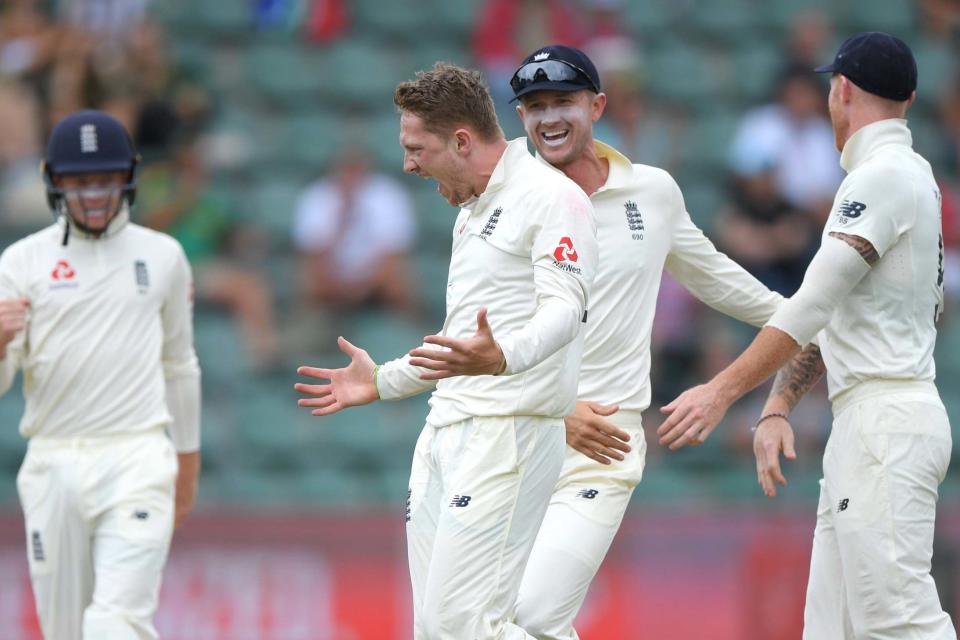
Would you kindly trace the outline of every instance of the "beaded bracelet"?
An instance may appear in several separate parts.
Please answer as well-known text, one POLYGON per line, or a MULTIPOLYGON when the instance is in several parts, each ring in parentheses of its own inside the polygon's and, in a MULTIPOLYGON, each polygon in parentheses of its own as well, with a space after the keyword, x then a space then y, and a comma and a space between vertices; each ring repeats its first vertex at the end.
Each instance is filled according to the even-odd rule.
POLYGON ((777 412, 773 412, 762 416, 751 429, 752 432, 756 432, 760 424, 765 420, 769 418, 775 417, 779 417, 788 420, 787 414, 777 412))

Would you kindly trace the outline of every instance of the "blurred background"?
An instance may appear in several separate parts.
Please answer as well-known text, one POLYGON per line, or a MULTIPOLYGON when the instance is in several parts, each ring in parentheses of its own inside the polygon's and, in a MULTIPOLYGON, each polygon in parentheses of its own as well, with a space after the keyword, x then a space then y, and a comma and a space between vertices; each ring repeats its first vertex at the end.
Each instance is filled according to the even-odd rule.
MULTIPOLYGON (((50 125, 78 107, 105 109, 127 124, 143 156, 135 221, 175 235, 192 261, 197 286, 196 343, 203 370, 203 471, 196 514, 176 535, 156 621, 163 637, 173 640, 404 640, 411 634, 402 516, 411 454, 427 410, 426 397, 365 407, 320 420, 296 407, 296 365, 345 363, 334 342, 342 334, 381 362, 402 354, 442 324, 451 227, 455 214, 429 183, 402 174, 393 86, 440 59, 480 68, 491 85, 508 138, 523 134, 509 99, 508 79, 522 57, 542 44, 560 42, 584 48, 599 68, 609 103, 595 134, 637 161, 665 168, 678 179, 692 217, 722 249, 783 295, 792 295, 816 246, 841 173, 826 110, 827 81, 809 70, 831 59, 840 41, 858 30, 889 30, 913 46, 920 70, 918 100, 909 113, 916 149, 931 161, 943 192, 947 301, 937 348, 938 384, 956 430, 960 430, 960 213, 960 2, 946 0, 4 0, 0 10, 0 247, 52 222, 38 168, 50 125)), ((798 640, 822 454, 831 413, 822 384, 795 411, 799 459, 785 468, 790 484, 775 501, 764 500, 756 483, 750 431, 767 389, 740 402, 705 445, 670 455, 650 437, 660 420, 655 409, 728 364, 755 332, 708 310, 665 276, 654 333, 653 406, 645 421, 650 445, 646 475, 580 618, 580 637, 591 639, 798 640)), ((16 430, 23 402, 16 387, 0 405, 0 640, 37 639, 14 478, 26 446, 16 430)), ((960 470, 955 467, 942 488, 934 571, 946 606, 957 611, 960 541, 960 470)))

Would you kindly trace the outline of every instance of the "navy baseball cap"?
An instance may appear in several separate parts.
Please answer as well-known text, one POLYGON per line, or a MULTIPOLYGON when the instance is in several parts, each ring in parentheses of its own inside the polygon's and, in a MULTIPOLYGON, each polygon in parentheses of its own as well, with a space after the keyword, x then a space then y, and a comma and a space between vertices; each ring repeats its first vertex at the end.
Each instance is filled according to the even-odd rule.
POLYGON ((891 35, 881 32, 865 32, 850 37, 840 47, 833 62, 816 68, 815 72, 821 73, 825 72, 838 73, 847 77, 857 86, 870 93, 890 100, 907 101, 917 88, 917 66, 911 48, 901 40, 891 35))
POLYGON ((526 57, 509 82, 515 96, 511 102, 530 92, 542 90, 563 91, 577 91, 586 89, 597 93, 601 92, 599 75, 593 63, 585 53, 578 49, 563 45, 551 45, 540 48, 526 57))

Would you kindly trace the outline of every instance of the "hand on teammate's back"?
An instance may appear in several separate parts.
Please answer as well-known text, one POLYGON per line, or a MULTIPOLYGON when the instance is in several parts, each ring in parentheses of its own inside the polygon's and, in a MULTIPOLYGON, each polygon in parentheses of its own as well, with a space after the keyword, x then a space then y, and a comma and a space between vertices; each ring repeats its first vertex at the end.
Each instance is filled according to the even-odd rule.
POLYGON ((0 300, 0 360, 6 356, 6 347, 19 331, 23 330, 26 325, 26 315, 30 304, 28 299, 24 298, 12 298, 0 300))
POLYGON ((609 465, 612 458, 621 461, 625 458, 620 452, 627 453, 632 449, 627 443, 630 439, 629 434, 602 418, 615 414, 618 409, 617 405, 607 406, 594 402, 578 401, 573 412, 565 418, 566 440, 568 445, 590 458, 602 464, 609 465))
POLYGON ((695 446, 703 443, 723 418, 729 406, 711 384, 707 383, 687 390, 670 403, 661 408, 661 412, 669 416, 657 430, 661 445, 668 445, 673 451, 687 445, 695 446))
POLYGON ((302 407, 313 407, 312 414, 318 416, 330 415, 348 407, 368 404, 378 399, 378 394, 374 379, 375 364, 366 351, 353 345, 341 336, 338 340, 339 348, 352 359, 347 367, 336 369, 329 369, 301 366, 297 370, 300 375, 330 381, 324 384, 315 384, 295 383, 295 390, 311 397, 299 399, 298 405, 302 407))
POLYGON ((787 482, 781 470, 779 456, 781 450, 787 460, 796 460, 794 433, 788 420, 781 417, 768 417, 758 425, 754 435, 753 447, 756 459, 758 479, 765 495, 771 498, 777 496, 776 483, 786 486, 787 482))
POLYGON ((425 380, 437 380, 462 375, 496 375, 502 372, 506 365, 503 354, 493 335, 492 330, 487 320, 487 309, 480 309, 477 315, 477 331, 472 337, 465 339, 457 339, 439 335, 424 337, 424 343, 436 345, 441 349, 421 347, 409 351, 412 365, 432 370, 419 376, 425 380))

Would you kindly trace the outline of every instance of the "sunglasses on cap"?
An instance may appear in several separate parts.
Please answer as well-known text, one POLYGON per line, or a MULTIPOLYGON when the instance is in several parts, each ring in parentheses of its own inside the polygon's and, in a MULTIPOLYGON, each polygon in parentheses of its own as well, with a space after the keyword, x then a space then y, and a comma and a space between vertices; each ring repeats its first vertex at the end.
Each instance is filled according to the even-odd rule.
POLYGON ((582 84, 587 88, 591 88, 595 93, 600 93, 599 88, 584 70, 570 63, 559 60, 544 60, 531 62, 520 67, 514 74, 510 82, 511 87, 515 94, 532 85, 547 82, 576 82, 582 84))

